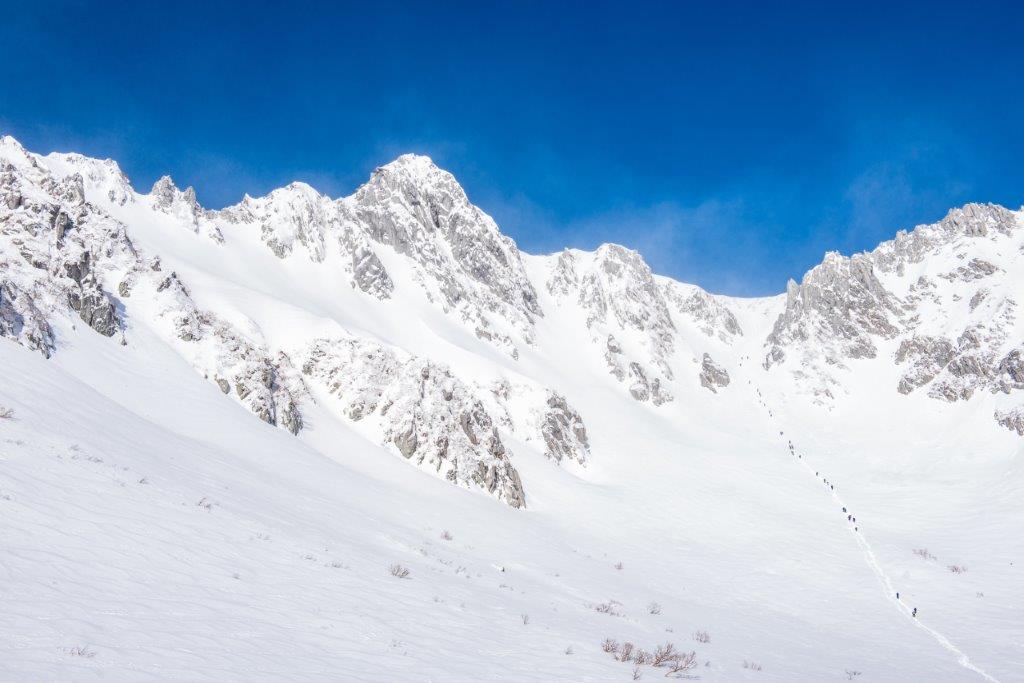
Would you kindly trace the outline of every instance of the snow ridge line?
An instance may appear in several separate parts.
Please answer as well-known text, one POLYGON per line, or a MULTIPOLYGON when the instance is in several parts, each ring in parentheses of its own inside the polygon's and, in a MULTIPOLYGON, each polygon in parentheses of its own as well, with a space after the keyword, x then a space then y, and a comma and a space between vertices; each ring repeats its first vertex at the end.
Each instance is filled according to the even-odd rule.
MULTIPOLYGON (((891 580, 882 568, 872 548, 862 533, 854 528, 848 529, 863 551, 868 564, 878 579, 888 601, 894 603, 901 612, 917 626, 925 631, 945 649, 955 655, 959 664, 963 667, 976 673, 991 683, 1000 683, 997 679, 973 663, 968 656, 941 633, 926 625, 919 619, 911 614, 911 610, 908 606, 894 597, 896 592, 891 580)), ((803 458, 798 457, 800 464, 817 480, 818 476, 803 458)), ((839 506, 846 508, 842 500, 831 486, 828 491, 839 506)), ((757 399, 767 408, 762 396, 758 390, 757 399)), ((769 419, 774 419, 772 412, 769 408, 769 419)), ((796 455, 795 449, 790 451, 791 455, 796 455)), ((785 436, 780 431, 780 436, 785 436)))

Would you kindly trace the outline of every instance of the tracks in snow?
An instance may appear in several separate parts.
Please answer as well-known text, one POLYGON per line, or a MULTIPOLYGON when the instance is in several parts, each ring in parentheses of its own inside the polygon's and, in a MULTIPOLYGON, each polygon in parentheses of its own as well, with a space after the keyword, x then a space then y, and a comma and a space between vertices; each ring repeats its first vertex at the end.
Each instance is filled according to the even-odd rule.
MULTIPOLYGON (((913 615, 910 607, 895 598, 896 590, 890 579, 881 566, 871 546, 855 524, 851 522, 848 530, 854 537, 864 554, 866 561, 878 580, 886 599, 893 604, 917 627, 925 631, 945 649, 956 656, 959 664, 965 668, 974 672, 986 680, 995 683, 1000 683, 997 679, 973 663, 968 656, 941 633, 929 627, 913 615)), ((790 448, 790 453, 797 458, 800 465, 817 480, 824 481, 801 456, 797 454, 794 448, 790 448)), ((842 508, 849 509, 843 502, 832 485, 826 484, 833 500, 842 508)), ((768 407, 760 391, 755 388, 757 400, 768 410, 770 419, 774 419, 774 414, 768 407)), ((780 431, 780 437, 785 437, 784 433, 780 431)), ((788 444, 793 444, 791 438, 788 444)))

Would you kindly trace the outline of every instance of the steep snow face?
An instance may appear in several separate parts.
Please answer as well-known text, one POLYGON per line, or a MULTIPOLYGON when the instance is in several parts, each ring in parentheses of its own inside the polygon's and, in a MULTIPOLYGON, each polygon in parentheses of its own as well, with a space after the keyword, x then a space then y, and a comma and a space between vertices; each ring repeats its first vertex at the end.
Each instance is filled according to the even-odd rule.
POLYGON ((354 195, 337 201, 300 182, 217 212, 201 208, 194 193, 162 178, 148 195, 136 193, 114 163, 69 154, 33 155, 5 137, 0 142, 0 459, 12 474, 0 481, 0 537, 11 542, 8 589, 15 622, 0 623, 0 642, 20 643, 0 658, 17 677, 82 677, 76 662, 124 678, 152 675, 286 678, 321 677, 480 680, 501 671, 516 680, 611 679, 633 670, 600 648, 606 638, 649 644, 710 629, 715 645, 693 639, 703 680, 733 680, 752 673, 745 659, 786 680, 828 680, 846 668, 884 679, 956 680, 982 672, 1011 681, 1021 654, 1012 597, 1018 594, 1024 435, 1024 329, 1017 311, 1024 274, 1024 236, 1018 212, 973 204, 851 259, 833 254, 779 297, 749 300, 719 296, 654 274, 638 253, 615 245, 545 256, 522 255, 447 174, 422 157, 406 156, 381 168, 354 195), (201 642, 164 642, 163 618, 201 625, 201 642), (387 661, 384 674, 332 656, 339 642, 360 661, 387 661), (68 633, 101 650, 94 660, 69 653, 68 633), (956 573, 911 550, 927 548, 970 574, 956 573), (409 581, 386 571, 396 561, 413 570, 409 581), (68 596, 90 620, 69 619, 68 596), (370 635, 358 629, 368 618, 381 625, 370 635), (90 590, 67 590, 72 573, 90 590))

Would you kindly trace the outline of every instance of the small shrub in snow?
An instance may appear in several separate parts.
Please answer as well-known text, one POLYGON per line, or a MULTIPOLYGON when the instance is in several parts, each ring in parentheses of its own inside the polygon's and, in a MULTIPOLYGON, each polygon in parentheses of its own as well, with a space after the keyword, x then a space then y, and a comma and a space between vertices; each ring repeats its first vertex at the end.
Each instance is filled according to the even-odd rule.
POLYGON ((607 614, 614 616, 623 616, 616 608, 617 603, 613 601, 608 602, 599 604, 593 608, 600 613, 607 614))
POLYGON ((570 655, 574 654, 574 650, 573 650, 572 646, 568 646, 565 650, 565 655, 570 655))
POLYGON ((852 680, 856 677, 860 676, 861 672, 857 670, 846 670, 845 672, 848 677, 848 680, 852 680))
POLYGON ((710 642, 710 637, 707 631, 698 631, 693 634, 693 640, 705 644, 710 642))
POLYGON ((528 625, 530 620, 529 614, 521 614, 522 623, 525 625, 528 625))
POLYGON ((762 667, 758 663, 746 660, 744 659, 743 668, 748 669, 754 671, 761 671, 762 667))
POLYGON ((389 569, 391 575, 397 578, 402 579, 408 578, 410 574, 410 570, 399 564, 392 564, 389 569))
POLYGON ((10 420, 14 419, 14 413, 13 409, 8 408, 4 406, 0 406, 0 419, 6 420, 10 420))
POLYGON ((444 530, 441 535, 440 538, 446 541, 450 541, 454 539, 452 535, 448 530, 444 530))
POLYGON ((675 649, 673 643, 667 643, 664 645, 658 646, 655 650, 652 656, 652 666, 660 667, 674 660, 679 657, 679 653, 675 649))
POLYGON ((96 653, 83 646, 77 646, 71 648, 67 651, 69 655, 81 657, 86 658, 90 658, 94 657, 96 653))
POLYGON ((697 667, 697 661, 695 652, 684 653, 677 651, 672 643, 667 643, 659 646, 651 653, 641 649, 637 649, 631 642, 626 642, 621 645, 616 641, 611 639, 606 639, 602 645, 602 649, 606 652, 611 654, 619 662, 634 662, 634 681, 638 676, 643 665, 666 670, 665 677, 682 678, 689 678, 685 673, 697 667))
POLYGON ((649 614, 653 615, 657 615, 661 614, 662 609, 659 603, 655 602, 651 602, 648 606, 648 610, 649 614))
POLYGON ((692 650, 691 652, 679 655, 670 662, 669 666, 669 670, 666 676, 675 675, 675 677, 688 677, 683 675, 697 666, 696 655, 692 650))
POLYGON ((634 667, 632 677, 633 681, 640 680, 642 677, 641 666, 638 662, 634 667))
POLYGON ((949 565, 947 568, 949 571, 955 574, 963 574, 967 572, 967 567, 959 565, 949 565))
POLYGON ((614 565, 615 569, 620 571, 623 570, 624 566, 622 562, 619 562, 614 565))
POLYGON ((933 555, 925 547, 920 549, 914 549, 913 553, 918 556, 928 560, 935 561, 938 559, 933 555))

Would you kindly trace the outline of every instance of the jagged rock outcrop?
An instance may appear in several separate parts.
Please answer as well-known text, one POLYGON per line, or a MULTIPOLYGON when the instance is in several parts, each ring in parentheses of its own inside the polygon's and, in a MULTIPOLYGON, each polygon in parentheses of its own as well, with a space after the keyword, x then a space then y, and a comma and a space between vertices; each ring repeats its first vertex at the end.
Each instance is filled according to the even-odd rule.
POLYGON ((847 258, 831 251, 822 263, 807 273, 799 286, 792 280, 788 283, 785 309, 776 321, 767 341, 769 346, 765 367, 770 367, 785 358, 789 349, 800 346, 805 351, 822 351, 839 361, 846 358, 874 358, 877 352, 874 337, 890 339, 899 333, 900 301, 883 286, 874 271, 872 258, 862 254, 847 258))
POLYGON ((967 240, 997 235, 1008 235, 1017 228, 1017 220, 1013 213, 1003 207, 991 204, 968 204, 962 207, 950 210, 942 220, 935 224, 919 226, 909 232, 900 230, 894 239, 880 244, 870 255, 876 267, 883 272, 903 275, 908 265, 922 262, 927 257, 941 247, 967 240))
POLYGON ((525 506, 525 495, 520 478, 499 435, 493 419, 469 386, 453 375, 448 368, 365 340, 352 338, 318 339, 306 352, 302 366, 306 381, 318 383, 339 401, 341 411, 349 420, 358 421, 374 415, 380 423, 383 444, 390 444, 405 458, 461 486, 482 489, 513 507, 525 506))
POLYGON ((636 252, 614 244, 606 244, 589 254, 567 250, 559 255, 546 283, 548 291, 557 297, 575 300, 587 314, 586 324, 595 342, 604 346, 603 354, 612 375, 621 381, 628 383, 630 394, 639 401, 651 400, 658 405, 673 399, 671 394, 662 388, 662 379, 672 380, 673 372, 669 360, 674 352, 675 327, 662 292, 656 283, 649 267, 636 252))
POLYGON ((716 364, 708 353, 704 353, 702 358, 701 371, 699 375, 700 385, 717 394, 718 389, 728 386, 730 382, 730 378, 728 372, 723 368, 716 364))
POLYGON ((991 276, 1000 270, 997 266, 979 258, 974 258, 967 264, 959 267, 947 273, 938 274, 938 277, 950 281, 970 282, 991 276))
POLYGON ((218 212, 219 217, 229 222, 254 226, 259 232, 263 241, 281 259, 292 254, 297 245, 303 247, 310 260, 319 263, 325 259, 333 225, 336 232, 338 222, 334 203, 305 183, 295 182, 287 186, 273 191, 265 197, 256 198, 246 195, 241 203, 218 212))
POLYGON ((303 183, 294 183, 259 199, 246 196, 242 203, 216 213, 216 217, 228 223, 253 226, 267 245, 280 259, 291 256, 299 244, 314 263, 324 262, 331 250, 337 248, 354 287, 380 300, 393 296, 395 284, 381 257, 385 248, 412 262, 417 285, 416 296, 425 296, 468 326, 479 338, 487 340, 514 358, 519 356, 515 340, 503 327, 518 334, 527 343, 533 343, 533 319, 542 315, 534 288, 528 279, 516 245, 499 231, 491 218, 471 203, 455 179, 423 156, 406 155, 374 171, 369 181, 349 197, 332 201, 303 183))
POLYGON ((1013 431, 1024 437, 1024 408, 1017 407, 1006 410, 998 410, 994 413, 994 417, 997 423, 1013 431))
POLYGON ((439 302, 446 311, 454 312, 482 338, 491 341, 514 356, 514 342, 505 334, 498 331, 488 317, 490 313, 505 321, 529 343, 533 340, 532 325, 534 319, 543 315, 534 289, 524 269, 519 251, 512 240, 502 234, 489 216, 471 203, 453 175, 436 167, 428 157, 404 155, 393 162, 375 170, 369 181, 352 195, 338 202, 343 227, 348 230, 361 231, 374 243, 387 246, 418 264, 417 276, 428 298, 439 302))
POLYGON ((218 243, 223 243, 224 239, 220 230, 211 219, 211 215, 199 205, 195 191, 191 186, 182 191, 177 188, 170 176, 162 176, 153 186, 149 196, 154 209, 167 214, 175 218, 177 222, 185 225, 198 234, 202 234, 218 243))
POLYGON ((540 428, 545 447, 545 455, 559 463, 565 460, 575 461, 581 465, 585 465, 590 453, 590 445, 587 431, 582 418, 568 403, 565 397, 558 393, 551 391, 548 396, 540 428))
POLYGON ((67 275, 78 286, 70 288, 67 295, 69 305, 85 323, 104 336, 112 336, 120 329, 114 304, 103 290, 92 267, 92 258, 90 252, 84 250, 77 259, 63 262, 63 267, 67 275))
POLYGON ((14 283, 7 281, 0 281, 0 337, 7 337, 41 354, 48 359, 55 350, 55 342, 53 333, 48 322, 29 294, 23 291, 14 283))
POLYGON ((666 278, 656 278, 673 315, 677 327, 687 324, 694 326, 706 336, 715 338, 727 344, 731 343, 738 337, 743 336, 743 332, 734 313, 716 297, 695 286, 682 284, 666 278))
MULTIPOLYGON (((0 333, 50 357, 56 348, 53 320, 55 316, 72 314, 98 333, 110 337, 121 329, 116 303, 103 287, 104 273, 120 268, 136 257, 135 250, 122 225, 86 200, 84 176, 76 169, 63 177, 56 177, 8 137, 3 139, 0 150, 6 157, 0 164, 0 195, 6 199, 0 209, 0 333)), ((81 157, 72 157, 68 163, 74 169, 110 168, 111 162, 86 163, 81 157)), ((123 177, 117 171, 114 187, 123 177)), ((93 178, 93 182, 104 187, 110 186, 93 178)))
POLYGON ((181 351, 204 376, 217 384, 223 393, 234 396, 240 403, 266 423, 284 428, 295 435, 304 425, 299 400, 310 400, 305 386, 287 354, 273 352, 264 345, 260 345, 211 312, 201 310, 195 303, 185 285, 174 271, 160 279, 160 272, 149 268, 147 273, 152 279, 153 295, 158 307, 158 317, 168 321, 181 351))

